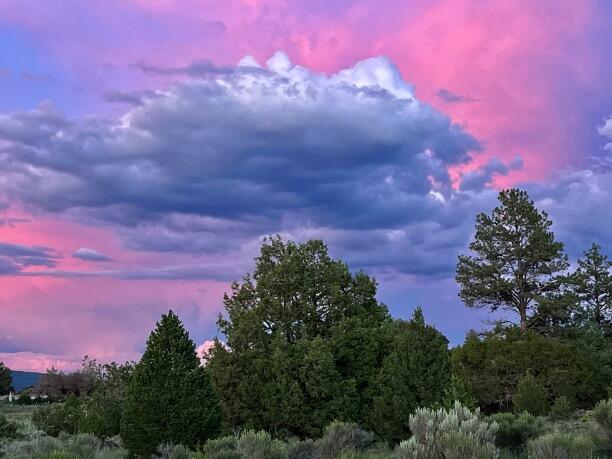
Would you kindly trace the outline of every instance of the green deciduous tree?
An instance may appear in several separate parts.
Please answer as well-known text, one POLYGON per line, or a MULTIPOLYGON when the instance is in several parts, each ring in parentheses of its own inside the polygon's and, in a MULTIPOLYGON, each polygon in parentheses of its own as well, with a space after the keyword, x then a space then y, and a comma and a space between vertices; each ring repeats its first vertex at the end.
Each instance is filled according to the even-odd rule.
POLYGON ((212 389, 207 372, 201 365, 195 351, 195 345, 184 328, 177 315, 170 311, 161 318, 147 340, 147 346, 141 360, 135 367, 127 391, 121 426, 121 438, 132 456, 147 458, 154 453, 159 445, 168 443, 179 444, 192 448, 203 443, 218 432, 221 416, 217 398, 212 389))
POLYGON ((409 437, 409 417, 417 407, 427 407, 441 403, 450 378, 450 353, 448 349, 448 340, 433 327, 425 324, 422 310, 417 307, 411 320, 406 322, 400 320, 394 324, 390 352, 385 359, 376 381, 372 410, 369 420, 371 428, 388 441, 398 442, 409 437))
POLYGON ((385 350, 387 331, 391 322, 387 309, 375 299, 376 282, 363 273, 352 274, 344 262, 330 258, 326 247, 321 241, 313 240, 300 244, 283 241, 279 236, 264 240, 253 276, 246 275, 242 283, 233 283, 231 293, 224 297, 226 316, 219 319, 218 325, 227 343, 216 342, 208 357, 208 365, 215 388, 221 399, 228 428, 239 426, 253 429, 300 436, 319 436, 324 426, 333 420, 358 421, 368 412, 371 400, 371 381, 380 366, 385 350))
POLYGON ((0 362, 0 395, 4 395, 9 393, 12 385, 12 381, 11 370, 2 362, 0 362))
POLYGON ((120 431, 121 418, 123 413, 127 389, 133 369, 133 364, 127 363, 121 365, 114 362, 109 364, 97 365, 97 375, 92 393, 83 403, 83 414, 80 421, 79 431, 92 433, 102 439, 118 435, 120 431))
POLYGON ((546 213, 538 210, 525 191, 511 189, 500 192, 498 198, 501 205, 495 208, 490 216, 483 213, 477 216, 475 236, 469 247, 475 255, 471 256, 460 255, 455 278, 461 287, 460 297, 468 307, 487 307, 494 311, 500 308, 518 313, 521 330, 526 330, 529 324, 530 316, 539 299, 558 286, 558 275, 568 267, 567 259, 563 252, 563 244, 555 240, 554 234, 550 230, 551 222, 546 213))

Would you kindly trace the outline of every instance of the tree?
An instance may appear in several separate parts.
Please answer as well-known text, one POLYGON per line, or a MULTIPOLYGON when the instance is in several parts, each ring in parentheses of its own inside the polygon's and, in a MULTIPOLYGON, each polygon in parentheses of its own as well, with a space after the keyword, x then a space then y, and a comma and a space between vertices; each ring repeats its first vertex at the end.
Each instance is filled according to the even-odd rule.
POLYGON ((539 335, 531 331, 523 332, 515 326, 514 328, 505 328, 502 332, 495 330, 479 336, 474 332, 469 332, 463 345, 452 349, 452 361, 453 371, 466 385, 484 411, 491 412, 510 408, 517 385, 521 377, 528 372, 534 377, 538 384, 544 388, 551 402, 564 395, 580 408, 589 408, 604 396, 610 379, 592 360, 589 356, 566 341, 539 335))
POLYGON ((122 414, 124 408, 127 389, 133 370, 133 364, 127 363, 120 365, 114 362, 97 366, 94 361, 97 376, 92 394, 83 402, 84 407, 79 426, 79 431, 92 433, 101 439, 112 437, 119 434, 122 414))
POLYGON ((513 408, 515 413, 519 413, 526 411, 535 416, 540 416, 545 414, 549 411, 550 407, 545 389, 539 384, 534 376, 529 371, 519 379, 513 398, 513 408))
POLYGON ((390 352, 385 359, 376 382, 376 389, 371 412, 369 419, 371 428, 386 440, 397 443, 409 436, 409 417, 417 407, 429 407, 442 402, 450 377, 450 353, 448 349, 448 340, 432 326, 426 325, 421 308, 417 308, 409 322, 401 321, 395 322, 393 340, 390 352))
POLYGON ((218 401, 212 389, 207 371, 201 367, 195 349, 195 345, 176 314, 171 311, 161 318, 147 340, 147 347, 140 361, 135 367, 127 391, 121 426, 121 439, 132 456, 149 458, 161 444, 172 443, 192 448, 203 443, 218 432, 221 419, 218 401))
POLYGON ((494 209, 491 216, 482 213, 477 216, 475 237, 468 247, 474 252, 474 256, 460 255, 455 277, 461 288, 459 295, 468 307, 487 307, 494 311, 500 308, 516 312, 519 316, 521 330, 525 331, 529 325, 530 314, 539 299, 547 293, 555 289, 559 282, 558 275, 568 267, 567 257, 563 253, 563 244, 555 240, 554 234, 549 230, 552 223, 546 213, 538 210, 525 192, 517 189, 500 191, 498 198, 501 204, 494 209))
POLYGON ((578 268, 571 277, 570 286, 572 292, 578 298, 579 308, 577 312, 577 320, 583 322, 592 322, 605 332, 609 334, 612 323, 612 263, 601 251, 601 246, 593 244, 591 248, 584 252, 584 258, 578 260, 578 268))
POLYGON ((216 391, 220 397, 228 429, 241 427, 303 437, 320 435, 324 426, 334 420, 359 422, 368 411, 371 401, 371 385, 385 353, 388 331, 391 321, 386 307, 376 300, 376 282, 364 273, 352 274, 344 262, 330 258, 324 242, 313 240, 302 243, 284 242, 279 236, 264 239, 253 275, 246 275, 241 283, 233 282, 231 292, 224 297, 226 316, 218 319, 219 329, 225 337, 225 343, 217 342, 208 356, 208 365, 216 391))
POLYGON ((2 362, 0 362, 0 395, 8 394, 11 389, 12 385, 12 381, 11 370, 2 362))

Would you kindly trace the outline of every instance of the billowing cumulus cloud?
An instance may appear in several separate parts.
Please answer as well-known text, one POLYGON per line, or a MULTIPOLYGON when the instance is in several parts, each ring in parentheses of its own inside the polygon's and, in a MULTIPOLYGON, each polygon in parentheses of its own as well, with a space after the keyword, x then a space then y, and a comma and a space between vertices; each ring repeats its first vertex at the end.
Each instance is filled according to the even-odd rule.
MULTIPOLYGON (((416 98, 412 85, 406 83, 393 63, 385 57, 367 59, 327 77, 291 63, 286 55, 277 51, 262 68, 251 56, 242 60, 238 66, 218 68, 207 62, 177 69, 143 68, 149 72, 184 72, 192 77, 163 91, 135 93, 134 107, 113 122, 94 118, 73 122, 49 105, 0 117, 0 138, 4 141, 1 185, 4 192, 21 202, 48 212, 64 212, 83 219, 103 221, 118 227, 127 247, 146 251, 211 253, 238 249, 255 237, 274 232, 292 232, 302 228, 316 228, 341 234, 353 231, 381 232, 398 229, 432 219, 440 226, 457 225, 443 220, 448 212, 444 197, 453 194, 448 168, 470 162, 470 153, 481 149, 478 141, 444 115, 416 98)), ((76 257, 92 259, 92 254, 79 251, 76 257)))

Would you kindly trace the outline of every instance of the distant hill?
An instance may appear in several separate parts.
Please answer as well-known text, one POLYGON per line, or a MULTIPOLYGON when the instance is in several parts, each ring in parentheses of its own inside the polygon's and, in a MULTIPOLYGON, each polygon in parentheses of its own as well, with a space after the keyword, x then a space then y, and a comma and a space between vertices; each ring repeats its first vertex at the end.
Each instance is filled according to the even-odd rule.
POLYGON ((34 386, 38 381, 42 375, 42 373, 29 372, 25 371, 11 371, 12 379, 12 384, 14 388, 17 393, 27 388, 34 386))

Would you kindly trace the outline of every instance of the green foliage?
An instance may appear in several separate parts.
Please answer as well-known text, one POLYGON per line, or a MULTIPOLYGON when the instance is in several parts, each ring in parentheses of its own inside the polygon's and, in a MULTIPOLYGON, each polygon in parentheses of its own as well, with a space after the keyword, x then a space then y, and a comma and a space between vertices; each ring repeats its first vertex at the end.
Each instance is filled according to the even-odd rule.
POLYGON ((22 405, 31 405, 35 403, 35 402, 28 393, 24 392, 20 393, 16 401, 17 404, 22 405))
POLYGON ((569 418, 572 413, 573 409, 572 405, 569 400, 566 396, 559 396, 555 401, 550 410, 550 415, 555 419, 565 419, 569 418))
POLYGON ((249 459, 253 458, 300 459, 336 459, 345 458, 381 459, 390 457, 390 453, 385 446, 378 446, 374 444, 374 434, 364 430, 355 424, 335 421, 324 429, 324 435, 316 441, 310 439, 300 440, 293 438, 283 441, 274 438, 264 431, 246 430, 235 436, 229 436, 207 441, 196 457, 203 459, 249 459))
POLYGON ((190 459, 191 457, 190 453, 184 446, 180 445, 165 444, 159 447, 156 452, 155 457, 162 459, 190 459))
POLYGON ((4 395, 9 393, 12 385, 12 380, 11 371, 4 363, 0 361, 0 395, 4 395))
POLYGON ((593 418, 601 431, 606 441, 606 448, 612 451, 612 398, 600 401, 593 410, 593 418))
POLYGON ((316 442, 317 458, 324 459, 333 459, 344 453, 360 451, 365 450, 373 444, 374 440, 374 435, 370 432, 365 431, 355 424, 349 423, 334 422, 325 429, 323 437, 316 442))
POLYGON ((156 328, 149 336, 146 349, 140 362, 135 366, 127 391, 121 426, 121 437, 125 445, 132 455, 147 457, 155 452, 158 445, 167 443, 180 444, 192 448, 218 433, 220 422, 220 411, 217 399, 212 389, 207 372, 201 366, 195 351, 195 346, 176 314, 171 311, 167 314, 163 315, 156 328))
POLYGON ((588 459, 595 458, 595 444, 589 436, 554 432, 539 437, 528 442, 528 459, 588 459))
POLYGON ((518 414, 508 413, 499 413, 489 416, 488 420, 497 424, 498 428, 496 435, 495 442, 498 447, 515 451, 519 451, 526 447, 527 441, 540 435, 544 432, 544 424, 541 418, 533 416, 527 412, 523 412, 518 414))
POLYGON ((410 416, 410 428, 413 434, 411 438, 401 442, 396 452, 396 458, 401 459, 435 459, 439 458, 452 459, 470 458, 487 459, 496 458, 499 453, 494 443, 497 425, 481 419, 479 410, 471 411, 460 404, 456 403, 451 410, 441 409, 435 410, 424 408, 417 409, 414 414, 410 416))
POLYGON ((116 442, 103 442, 92 435, 88 434, 70 435, 62 434, 58 437, 51 437, 45 436, 41 437, 35 436, 28 440, 12 442, 4 447, 2 451, 6 459, 121 459, 125 457, 125 452, 116 442))
POLYGON ((323 427, 335 419, 349 421, 362 419, 370 409, 372 384, 385 354, 390 320, 386 307, 376 301, 376 282, 363 273, 352 274, 344 262, 330 258, 325 245, 320 241, 313 240, 300 244, 285 242, 276 237, 264 240, 253 276, 246 275, 242 283, 233 283, 231 293, 224 298, 227 316, 219 319, 218 326, 226 338, 226 345, 217 342, 210 353, 208 365, 214 385, 222 403, 227 429, 242 427, 290 436, 320 436, 323 427))
POLYGON ((17 424, 8 420, 4 414, 0 413, 0 439, 13 439, 18 437, 18 428, 17 424))
POLYGON ((547 414, 550 408, 545 390, 537 381, 535 377, 529 372, 528 372, 519 379, 513 398, 513 408, 515 413, 520 413, 525 411, 535 416, 547 414))
POLYGON ((572 291, 578 299, 580 307, 575 313, 577 321, 591 322, 606 332, 612 331, 612 262, 601 251, 601 246, 593 244, 591 248, 584 253, 584 258, 578 261, 578 268, 571 278, 571 287, 572 291))
POLYGON ((91 394, 83 403, 83 413, 81 417, 79 427, 79 431, 92 433, 100 438, 107 438, 119 435, 121 418, 123 413, 127 389, 133 369, 133 365, 129 363, 121 365, 112 363, 99 366, 96 372, 98 376, 91 394))
POLYGON ((567 257, 563 253, 563 244, 555 240, 554 234, 549 230, 552 223, 545 212, 538 211, 526 192, 518 189, 500 191, 498 198, 501 205, 494 209, 491 216, 482 213, 477 216, 475 236, 469 247, 475 256, 460 256, 457 268, 456 279, 461 288, 460 296, 468 307, 487 307, 494 311, 500 308, 516 312, 519 316, 521 329, 525 331, 529 324, 529 320, 539 298, 557 286, 558 280, 556 276, 568 267, 567 257))
POLYGON ((32 422, 36 427, 44 432, 48 435, 56 437, 62 432, 72 434, 77 433, 82 411, 81 401, 74 395, 69 395, 64 403, 55 403, 37 406, 32 415, 32 422))
POLYGON ((393 338, 390 351, 384 361, 375 385, 373 406, 369 421, 369 427, 387 441, 398 442, 406 438, 409 433, 409 416, 418 406, 431 406, 442 401, 449 382, 450 370, 450 356, 447 339, 433 327, 425 324, 421 308, 417 308, 409 322, 397 321, 394 325, 392 331, 393 338))
POLYGON ((457 401, 461 403, 465 407, 472 410, 478 407, 476 399, 469 391, 467 387, 459 377, 454 374, 452 374, 448 384, 444 391, 442 402, 442 406, 448 409, 452 408, 457 401))
POLYGON ((282 459, 284 451, 284 445, 282 441, 272 438, 269 433, 262 431, 257 432, 252 430, 250 430, 243 433, 238 439, 236 445, 236 450, 242 458, 263 459, 282 459))
POLYGON ((530 372, 540 386, 544 388, 550 400, 554 400, 561 396, 565 396, 574 401, 577 407, 588 408, 592 406, 605 395, 605 390, 608 380, 591 359, 562 340, 541 336, 530 332, 522 333, 517 328, 506 329, 501 333, 488 333, 481 337, 472 332, 467 337, 463 345, 452 350, 453 372, 464 381, 478 401, 480 407, 489 412, 496 412, 502 407, 510 408, 512 398, 519 380, 525 373, 530 372))

